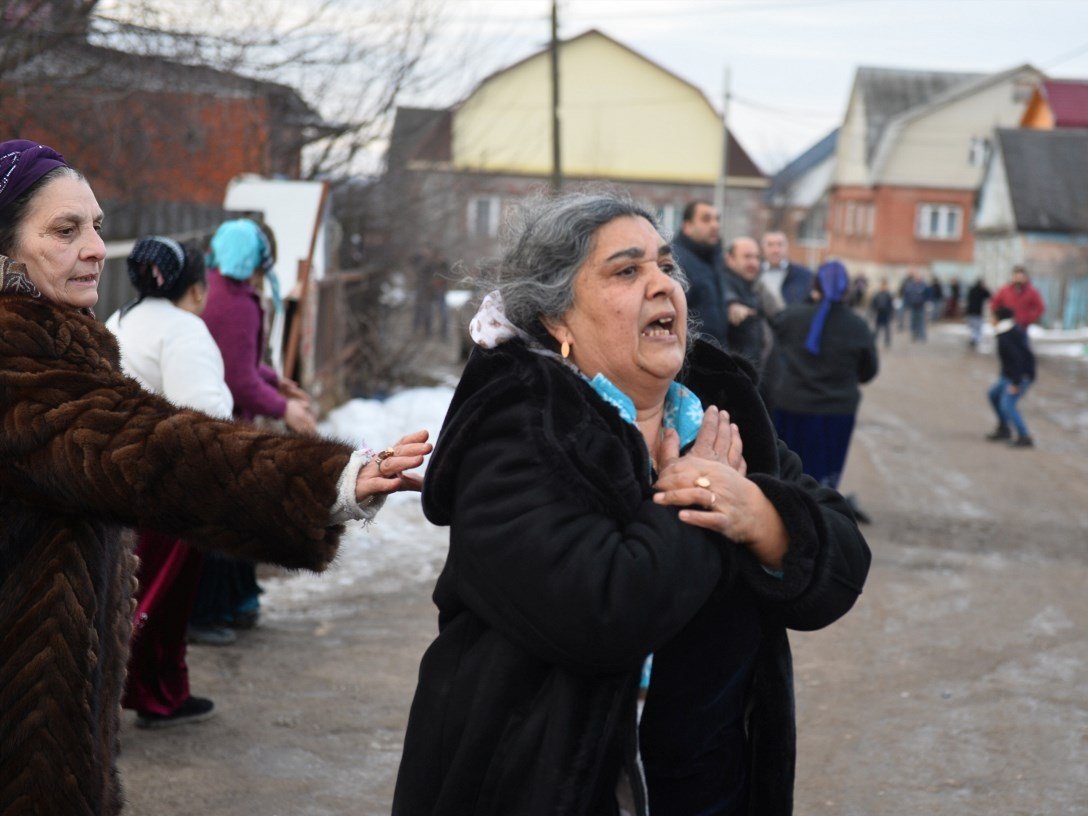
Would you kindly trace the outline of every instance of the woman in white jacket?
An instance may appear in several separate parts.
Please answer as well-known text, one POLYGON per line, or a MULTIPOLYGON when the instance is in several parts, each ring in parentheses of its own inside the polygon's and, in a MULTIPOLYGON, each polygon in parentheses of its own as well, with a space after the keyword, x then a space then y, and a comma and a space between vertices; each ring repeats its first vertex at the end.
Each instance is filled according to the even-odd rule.
MULTIPOLYGON (((201 317, 208 290, 203 259, 198 249, 164 237, 146 237, 137 242, 128 259, 128 274, 139 296, 111 316, 105 325, 118 337, 125 372, 178 406, 192 408, 217 417, 231 418, 234 401, 224 379, 223 357, 201 317)), ((185 629, 200 573, 201 553, 180 540, 149 530, 139 530, 136 551, 140 559, 139 586, 123 707, 135 709, 139 727, 155 728, 207 719, 215 712, 212 700, 190 696, 186 659, 185 629)))

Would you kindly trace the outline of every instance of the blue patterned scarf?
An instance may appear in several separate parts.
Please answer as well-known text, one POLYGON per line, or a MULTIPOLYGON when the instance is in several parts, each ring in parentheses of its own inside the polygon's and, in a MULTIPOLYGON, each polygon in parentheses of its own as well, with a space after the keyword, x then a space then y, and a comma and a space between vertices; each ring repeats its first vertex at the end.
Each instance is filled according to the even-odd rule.
MULTIPOLYGON (((679 436, 681 449, 693 442, 697 435, 704 416, 704 409, 698 397, 689 389, 677 382, 672 382, 666 395, 663 419, 663 428, 676 430, 679 436)), ((591 379, 586 378, 587 382, 603 400, 616 408, 622 419, 633 425, 635 424, 636 410, 633 401, 607 378, 599 373, 591 379)))

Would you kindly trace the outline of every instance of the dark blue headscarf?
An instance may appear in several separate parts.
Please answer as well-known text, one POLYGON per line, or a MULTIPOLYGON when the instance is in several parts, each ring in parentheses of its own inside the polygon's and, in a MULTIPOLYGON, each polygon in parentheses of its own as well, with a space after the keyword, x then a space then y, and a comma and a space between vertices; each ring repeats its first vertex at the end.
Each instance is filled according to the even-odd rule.
POLYGON ((842 300, 849 286, 849 278, 846 270, 842 263, 836 260, 832 260, 822 265, 817 272, 817 276, 822 294, 822 299, 812 322, 804 347, 814 355, 820 355, 822 335, 827 317, 833 304, 842 300))

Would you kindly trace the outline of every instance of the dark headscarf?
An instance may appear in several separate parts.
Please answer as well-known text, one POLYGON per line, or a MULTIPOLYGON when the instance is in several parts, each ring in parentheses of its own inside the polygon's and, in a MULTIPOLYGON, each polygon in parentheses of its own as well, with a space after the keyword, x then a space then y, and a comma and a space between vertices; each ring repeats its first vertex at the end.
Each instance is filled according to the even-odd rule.
POLYGON ((139 296, 124 305, 120 310, 121 317, 147 297, 156 297, 177 301, 193 284, 205 280, 205 266, 199 252, 184 246, 172 238, 163 236, 147 236, 137 241, 127 259, 128 276, 139 296))
POLYGON ((817 277, 820 286, 822 297, 820 304, 814 317, 804 347, 814 355, 820 355, 821 341, 822 335, 828 314, 833 304, 842 300, 849 286, 849 278, 846 270, 842 263, 836 260, 832 260, 818 268, 817 277))
POLYGON ((51 148, 33 141, 17 139, 0 143, 0 210, 2 210, 51 170, 69 166, 63 157, 51 148))

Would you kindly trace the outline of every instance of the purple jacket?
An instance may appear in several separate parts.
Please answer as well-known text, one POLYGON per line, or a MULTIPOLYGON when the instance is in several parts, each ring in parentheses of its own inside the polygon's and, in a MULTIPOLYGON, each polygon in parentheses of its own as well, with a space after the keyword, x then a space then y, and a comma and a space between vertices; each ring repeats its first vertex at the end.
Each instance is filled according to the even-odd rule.
POLYGON ((202 316, 223 356, 226 382, 233 396, 235 416, 249 421, 259 415, 282 419, 285 412, 287 399, 277 391, 278 376, 275 371, 261 362, 264 348, 263 315, 259 297, 249 282, 225 278, 215 269, 208 269, 208 304, 202 316))

